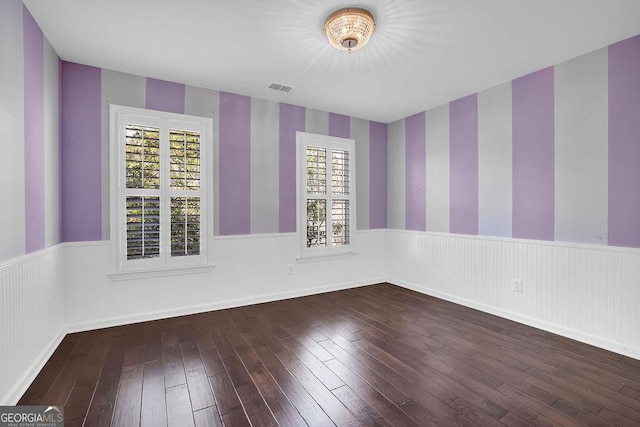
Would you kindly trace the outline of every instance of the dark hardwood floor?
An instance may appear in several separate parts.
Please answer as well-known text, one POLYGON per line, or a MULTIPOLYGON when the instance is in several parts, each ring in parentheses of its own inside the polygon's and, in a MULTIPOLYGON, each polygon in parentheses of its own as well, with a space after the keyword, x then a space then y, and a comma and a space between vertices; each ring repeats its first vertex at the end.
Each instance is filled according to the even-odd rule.
POLYGON ((407 426, 445 425, 514 426, 640 425, 640 362, 507 320, 387 284, 383 284, 270 303, 67 335, 19 404, 65 404, 66 425, 123 426, 314 425, 384 425, 407 426))

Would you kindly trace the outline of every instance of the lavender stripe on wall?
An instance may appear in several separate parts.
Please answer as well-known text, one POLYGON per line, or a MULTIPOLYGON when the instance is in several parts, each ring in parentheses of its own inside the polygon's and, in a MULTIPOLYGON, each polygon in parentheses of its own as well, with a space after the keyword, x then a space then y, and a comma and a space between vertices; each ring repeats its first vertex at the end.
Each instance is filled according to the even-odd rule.
POLYGON ((478 235, 478 110, 477 93, 450 103, 450 232, 453 233, 478 235))
POLYGON ((24 121, 25 203, 25 250, 27 254, 45 248, 45 188, 44 175, 45 171, 44 122, 44 37, 41 30, 27 9, 23 7, 24 80, 24 121))
POLYGON ((102 197, 101 142, 101 69, 67 62, 62 63, 62 90, 61 95, 64 101, 62 111, 62 133, 63 137, 61 155, 62 185, 62 241, 80 241, 101 240, 102 234, 101 201, 102 197))
POLYGON ((250 234, 250 138, 251 98, 224 92, 220 92, 219 147, 219 207, 220 235, 227 235, 250 234))
POLYGON ((609 46, 609 157, 608 210, 608 237, 610 245, 633 247, 640 247, 640 192, 638 188, 640 180, 640 35, 609 46))
POLYGON ((369 163, 369 228, 374 229, 387 228, 387 125, 382 123, 374 122, 370 122, 369 163))
POLYGON ((513 120, 513 237, 542 240, 554 240, 554 84, 554 68, 550 67, 517 79, 512 82, 513 120))
POLYGON ((405 118, 405 147, 406 205, 405 228, 409 230, 426 231, 426 191, 425 187, 426 183, 426 116, 424 112, 405 118))
POLYGON ((338 114, 329 113, 329 136, 333 136, 337 137, 348 138, 350 137, 350 117, 338 114))
POLYGON ((156 110, 184 114, 185 110, 185 85, 177 83, 150 78, 146 78, 146 108, 156 110))
POLYGON ((279 106, 279 230, 281 233, 296 232, 296 131, 305 131, 305 108, 288 104, 281 103, 279 106))

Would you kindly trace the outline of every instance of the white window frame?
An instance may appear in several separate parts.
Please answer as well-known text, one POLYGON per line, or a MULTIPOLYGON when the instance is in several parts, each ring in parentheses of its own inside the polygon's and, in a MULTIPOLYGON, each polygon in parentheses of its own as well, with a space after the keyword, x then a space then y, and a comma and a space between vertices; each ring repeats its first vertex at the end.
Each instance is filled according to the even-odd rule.
POLYGON ((296 136, 296 178, 297 212, 298 262, 306 262, 319 261, 336 258, 342 258, 355 255, 356 241, 356 163, 355 140, 337 137, 301 132, 297 131, 296 136), (306 176, 307 172, 306 161, 306 151, 308 146, 319 147, 326 149, 327 155, 327 181, 326 185, 327 191, 326 196, 320 196, 327 199, 327 246, 307 248, 307 199, 317 199, 319 195, 306 193, 306 176), (334 198, 331 192, 331 149, 345 150, 349 152, 349 196, 336 196, 335 199, 345 199, 349 201, 349 244, 333 246, 332 241, 331 211, 330 207, 334 198))
POLYGON ((213 217, 212 170, 211 148, 213 144, 213 119, 110 104, 109 109, 110 177, 110 216, 111 278, 117 280, 202 272, 212 270, 213 217), (160 128, 161 143, 168 141, 170 129, 176 129, 200 132, 200 156, 201 162, 199 190, 191 190, 187 193, 171 189, 168 176, 169 162, 169 150, 165 148, 160 150, 160 159, 161 181, 160 190, 148 190, 127 189, 125 176, 126 160, 123 144, 126 139, 125 128, 127 124, 133 124, 160 128), (156 258, 128 260, 126 245, 126 194, 142 194, 146 192, 156 192, 160 198, 160 256, 156 258), (200 255, 170 257, 170 197, 186 197, 200 197, 200 255))

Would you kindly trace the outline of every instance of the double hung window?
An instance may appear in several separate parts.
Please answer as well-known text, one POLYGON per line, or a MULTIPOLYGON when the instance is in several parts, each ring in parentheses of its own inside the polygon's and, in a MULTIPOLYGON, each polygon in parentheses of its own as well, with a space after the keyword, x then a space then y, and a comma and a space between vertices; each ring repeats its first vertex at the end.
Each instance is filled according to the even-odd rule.
POLYGON ((353 252, 353 232, 355 228, 355 144, 354 140, 297 132, 298 163, 298 232, 300 240, 300 257, 327 256, 353 252))
POLYGON ((110 109, 111 135, 111 222, 112 250, 116 272, 122 272, 177 269, 206 265, 210 231, 209 226, 209 176, 207 151, 211 140, 212 119, 188 116, 112 105, 110 109))

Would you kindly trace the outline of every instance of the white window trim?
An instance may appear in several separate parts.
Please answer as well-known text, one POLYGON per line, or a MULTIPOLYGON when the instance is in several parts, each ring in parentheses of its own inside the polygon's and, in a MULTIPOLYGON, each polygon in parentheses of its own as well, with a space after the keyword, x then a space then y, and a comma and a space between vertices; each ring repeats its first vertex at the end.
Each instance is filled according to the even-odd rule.
MULTIPOLYGON (((298 250, 296 260, 300 263, 327 261, 352 257, 356 255, 356 199, 356 167, 355 140, 351 139, 308 133, 297 131, 296 136, 296 167, 297 225, 298 250), (306 199, 314 197, 306 193, 306 146, 314 146, 325 147, 329 153, 332 148, 345 149, 349 151, 349 238, 350 245, 332 246, 331 241, 332 234, 330 223, 327 224, 327 246, 323 247, 307 248, 306 243, 307 238, 306 227, 306 199)), ((331 189, 330 155, 328 154, 327 189, 331 189)), ((329 193, 327 199, 332 200, 329 193)))
MULTIPOLYGON (((213 119, 110 104, 109 109, 110 197, 110 233, 111 265, 109 277, 113 280, 125 280, 139 278, 155 277, 204 272, 212 270, 214 266, 212 258, 213 250, 213 195, 210 191, 213 187, 213 164, 211 157, 213 142, 213 119), (201 199, 201 246, 200 255, 170 258, 165 254, 159 258, 140 260, 126 260, 126 241, 124 237, 126 230, 126 212, 124 196, 126 191, 124 174, 125 154, 120 144, 124 134, 124 124, 129 123, 136 123, 136 119, 142 120, 140 124, 169 128, 187 128, 200 131, 201 137, 201 159, 206 159, 201 170, 201 184, 197 194, 201 199)), ((169 207, 166 199, 164 205, 164 213, 161 217, 161 242, 165 241, 168 236, 166 217, 169 207)), ((168 164, 168 150, 161 150, 161 165, 168 164)), ((167 187, 164 192, 165 197, 170 197, 173 191, 167 187)))

